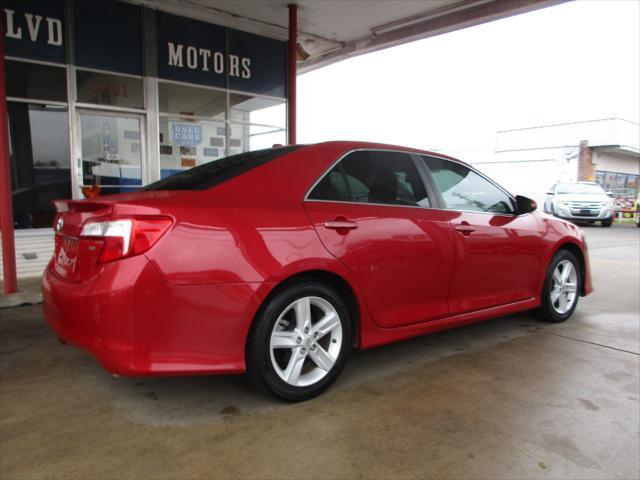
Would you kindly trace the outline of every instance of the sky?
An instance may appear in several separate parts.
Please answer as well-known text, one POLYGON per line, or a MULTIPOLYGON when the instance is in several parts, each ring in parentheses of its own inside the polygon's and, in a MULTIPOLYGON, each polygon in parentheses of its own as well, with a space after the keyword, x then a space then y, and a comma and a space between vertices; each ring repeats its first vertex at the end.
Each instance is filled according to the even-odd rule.
POLYGON ((298 77, 298 143, 308 143, 329 140, 361 140, 388 143, 453 153, 464 158, 464 151, 494 150, 496 131, 532 126, 615 117, 640 122, 640 0, 578 0, 341 61, 298 77))

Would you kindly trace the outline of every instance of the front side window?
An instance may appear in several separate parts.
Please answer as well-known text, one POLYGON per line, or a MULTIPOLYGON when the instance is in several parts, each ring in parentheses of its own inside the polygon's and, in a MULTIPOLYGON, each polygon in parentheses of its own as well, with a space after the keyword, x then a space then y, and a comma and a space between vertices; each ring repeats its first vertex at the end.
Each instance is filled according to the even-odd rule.
POLYGON ((349 154, 334 167, 315 187, 308 196, 309 199, 334 201, 345 201, 363 203, 420 206, 429 207, 429 200, 423 183, 409 154, 399 152, 377 151, 358 151, 349 154))
POLYGON ((498 213, 513 213, 514 209, 512 199, 499 188, 472 170, 460 164, 446 160, 429 157, 422 157, 427 166, 431 172, 437 187, 442 195, 446 209, 498 213))

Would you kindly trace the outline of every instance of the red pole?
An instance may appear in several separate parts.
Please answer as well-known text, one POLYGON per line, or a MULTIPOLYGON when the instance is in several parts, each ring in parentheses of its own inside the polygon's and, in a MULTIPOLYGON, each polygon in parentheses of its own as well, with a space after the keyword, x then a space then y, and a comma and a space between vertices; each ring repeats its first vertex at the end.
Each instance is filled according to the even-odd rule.
POLYGON ((4 289, 5 293, 15 293, 17 289, 17 281, 12 207, 12 194, 10 176, 10 166, 7 112, 4 55, 4 28, 0 25, 0 225, 2 233, 2 242, 4 289))
POLYGON ((297 4, 289 4, 289 29, 288 52, 288 81, 287 83, 288 119, 287 125, 288 129, 288 144, 292 145, 296 143, 296 100, 297 50, 297 4))

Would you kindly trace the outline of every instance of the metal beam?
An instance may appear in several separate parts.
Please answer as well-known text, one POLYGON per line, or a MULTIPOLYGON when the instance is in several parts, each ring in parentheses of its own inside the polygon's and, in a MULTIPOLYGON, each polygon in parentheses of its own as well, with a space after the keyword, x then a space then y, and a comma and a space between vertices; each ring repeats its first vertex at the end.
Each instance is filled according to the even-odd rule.
POLYGON ((4 293, 15 293, 17 289, 17 280, 15 250, 15 244, 13 222, 12 191, 11 187, 7 108, 6 93, 4 51, 4 26, 0 24, 0 225, 2 233, 2 242, 4 289, 4 293))
POLYGON ((287 114, 288 144, 292 145, 296 143, 296 103, 297 57, 297 4, 289 4, 289 28, 288 51, 288 67, 287 90, 287 114))

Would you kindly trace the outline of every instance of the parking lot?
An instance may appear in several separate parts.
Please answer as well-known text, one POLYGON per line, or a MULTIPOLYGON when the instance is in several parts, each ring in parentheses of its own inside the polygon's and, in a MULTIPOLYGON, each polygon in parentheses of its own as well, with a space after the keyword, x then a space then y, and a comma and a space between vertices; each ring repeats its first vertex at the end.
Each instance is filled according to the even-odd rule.
POLYGON ((235 478, 638 478, 640 474, 639 411, 640 229, 628 224, 610 227, 584 226, 589 243, 595 294, 581 299, 576 312, 566 324, 540 324, 527 314, 514 315, 367 351, 354 352, 336 386, 321 397, 301 404, 285 404, 257 392, 241 377, 208 377, 157 379, 111 377, 91 357, 60 344, 45 324, 38 305, 0 309, 0 478, 235 478))

